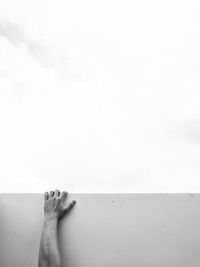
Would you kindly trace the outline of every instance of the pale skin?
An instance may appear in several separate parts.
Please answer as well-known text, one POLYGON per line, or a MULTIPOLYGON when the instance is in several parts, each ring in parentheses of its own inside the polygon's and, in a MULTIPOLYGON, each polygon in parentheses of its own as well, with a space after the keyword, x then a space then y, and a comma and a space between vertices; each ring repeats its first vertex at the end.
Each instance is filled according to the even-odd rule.
POLYGON ((63 267, 62 265, 59 248, 58 243, 58 235, 57 233, 59 221, 73 208, 76 202, 75 200, 71 201, 68 205, 64 204, 68 194, 65 190, 62 193, 58 190, 54 190, 56 191, 45 192, 44 197, 44 222, 41 237, 38 263, 38 267, 63 267))

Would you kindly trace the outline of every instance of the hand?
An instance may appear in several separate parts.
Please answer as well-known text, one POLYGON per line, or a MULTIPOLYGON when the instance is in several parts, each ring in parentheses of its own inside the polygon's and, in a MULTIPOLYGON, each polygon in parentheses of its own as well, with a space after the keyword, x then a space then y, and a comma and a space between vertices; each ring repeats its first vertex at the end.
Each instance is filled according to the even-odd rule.
POLYGON ((57 220, 60 219, 71 210, 71 208, 75 205, 76 201, 74 200, 67 205, 66 206, 64 202, 68 194, 65 190, 61 194, 59 190, 57 190, 55 191, 45 192, 44 197, 44 208, 45 218, 46 220, 57 219, 57 220))

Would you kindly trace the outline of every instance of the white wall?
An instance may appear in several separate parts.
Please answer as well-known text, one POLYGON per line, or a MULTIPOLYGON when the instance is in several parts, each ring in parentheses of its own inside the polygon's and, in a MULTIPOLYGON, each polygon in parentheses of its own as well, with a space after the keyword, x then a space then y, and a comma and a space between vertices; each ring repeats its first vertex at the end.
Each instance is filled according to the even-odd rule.
POLYGON ((42 192, 50 188, 67 188, 71 192, 184 192, 188 191, 199 192, 200 188, 199 141, 200 125, 199 121, 200 113, 199 97, 200 75, 200 20, 199 16, 200 6, 199 1, 182 1, 178 0, 160 1, 154 0, 150 1, 112 0, 59 1, 39 0, 32 1, 2 0, 0 4, 0 162, 1 192, 42 192))
MULTIPOLYGON (((77 203, 71 213, 63 221, 60 226, 59 237, 63 263, 63 267, 100 267, 104 266, 115 267, 128 267, 132 266, 141 267, 196 267, 200 265, 199 249, 200 245, 200 194, 164 194, 69 194, 69 200, 76 199, 77 203)), ((0 194, 0 266, 7 267, 36 267, 38 254, 40 235, 43 219, 43 196, 35 194, 0 194)))

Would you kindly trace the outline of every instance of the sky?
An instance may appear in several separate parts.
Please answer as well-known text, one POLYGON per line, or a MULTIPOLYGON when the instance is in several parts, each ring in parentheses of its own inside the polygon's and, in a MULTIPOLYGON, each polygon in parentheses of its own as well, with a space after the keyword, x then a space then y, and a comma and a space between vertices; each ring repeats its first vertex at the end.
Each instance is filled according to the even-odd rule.
POLYGON ((111 193, 200 192, 200 74, 200 1, 187 1, 173 0, 165 1, 151 0, 134 1, 128 0, 85 1, 15 0, 0 0, 0 174, 1 180, 0 193, 42 192, 53 188, 57 188, 77 193, 111 193))

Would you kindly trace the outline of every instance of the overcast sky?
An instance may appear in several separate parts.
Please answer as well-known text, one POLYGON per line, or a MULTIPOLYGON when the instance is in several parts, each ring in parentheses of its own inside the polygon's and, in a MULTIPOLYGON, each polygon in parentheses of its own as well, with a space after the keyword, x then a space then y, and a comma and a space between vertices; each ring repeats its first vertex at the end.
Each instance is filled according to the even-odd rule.
POLYGON ((1 181, 0 192, 40 192, 54 188, 66 189, 71 192, 200 192, 200 7, 199 1, 189 1, 171 0, 167 1, 97 0, 61 0, 57 1, 43 0, 0 0, 0 177, 1 181))

